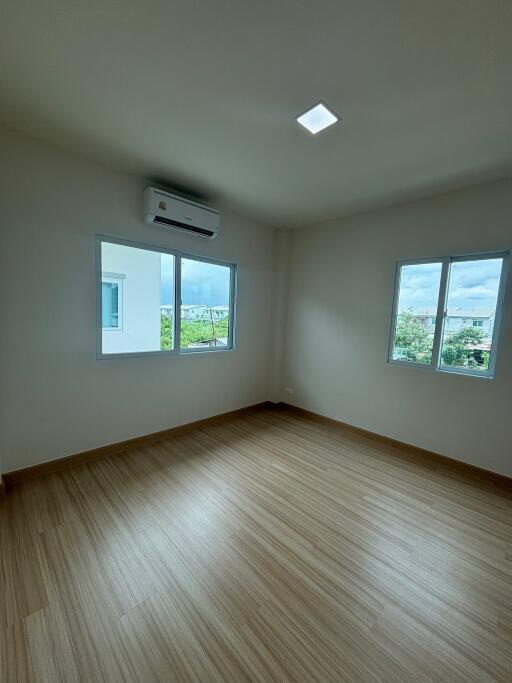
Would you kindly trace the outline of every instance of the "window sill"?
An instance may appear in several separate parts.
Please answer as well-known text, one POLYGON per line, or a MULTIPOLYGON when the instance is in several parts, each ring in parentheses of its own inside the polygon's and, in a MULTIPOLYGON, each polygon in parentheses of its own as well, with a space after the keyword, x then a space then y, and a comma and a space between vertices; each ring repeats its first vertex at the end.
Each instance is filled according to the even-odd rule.
POLYGON ((386 364, 401 367, 408 367, 425 371, 429 371, 434 373, 438 373, 476 378, 488 380, 493 380, 495 375, 481 373, 468 370, 468 371, 450 368, 445 366, 435 367, 429 365, 413 362, 401 361, 389 359, 386 364))
POLYGON ((228 348, 191 349, 158 351, 138 352, 132 352, 105 354, 99 352, 96 356, 96 360, 124 359, 133 358, 160 357, 173 357, 186 356, 200 354, 212 354, 230 352, 234 351, 234 347, 230 347, 228 348))

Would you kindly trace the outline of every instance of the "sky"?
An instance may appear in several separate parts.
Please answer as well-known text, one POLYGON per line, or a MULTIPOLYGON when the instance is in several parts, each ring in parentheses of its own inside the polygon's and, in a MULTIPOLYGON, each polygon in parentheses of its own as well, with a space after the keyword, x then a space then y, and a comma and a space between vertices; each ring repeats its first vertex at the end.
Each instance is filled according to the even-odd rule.
MULTIPOLYGON (((229 301, 230 271, 229 267, 182 258, 181 269, 182 276, 181 283, 182 304, 203 304, 209 306, 227 305, 229 301)), ((161 304, 173 304, 173 256, 162 253, 161 266, 161 304)))
MULTIPOLYGON (((487 259, 481 260, 455 262, 451 264, 449 281, 448 298, 448 308, 486 309, 495 310, 502 264, 502 259, 487 259)), ((429 263, 409 265, 402 267, 399 300, 399 311, 412 307, 419 309, 436 309, 437 305, 441 272, 441 263, 429 263)))

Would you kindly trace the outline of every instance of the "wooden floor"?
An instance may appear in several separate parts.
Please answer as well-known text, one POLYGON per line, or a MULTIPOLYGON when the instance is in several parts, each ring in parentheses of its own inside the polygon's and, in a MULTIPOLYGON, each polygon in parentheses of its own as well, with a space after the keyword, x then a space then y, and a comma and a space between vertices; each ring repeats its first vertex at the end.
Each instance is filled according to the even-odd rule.
POLYGON ((9 494, 0 509, 0 679, 2 683, 62 681, 216 682, 401 681, 512 681, 512 495, 493 484, 475 481, 393 447, 289 412, 268 410, 201 428, 168 441, 26 483, 9 494))

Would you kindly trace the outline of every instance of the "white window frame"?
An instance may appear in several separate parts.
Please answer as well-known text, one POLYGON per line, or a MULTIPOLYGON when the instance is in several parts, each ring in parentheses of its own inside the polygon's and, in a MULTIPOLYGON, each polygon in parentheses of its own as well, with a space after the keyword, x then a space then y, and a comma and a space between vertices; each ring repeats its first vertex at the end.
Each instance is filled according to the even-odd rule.
MULTIPOLYGON (((152 356, 165 356, 188 355, 198 353, 218 353, 235 350, 235 342, 237 283, 237 264, 201 256, 196 254, 171 249, 154 244, 142 243, 104 235, 96 235, 95 239, 96 263, 95 273, 96 293, 96 356, 98 360, 103 360, 152 356), (103 332, 102 323, 102 277, 112 276, 116 278, 116 274, 102 271, 101 247, 102 243, 107 243, 167 254, 175 256, 174 272, 173 349, 152 351, 109 353, 102 353, 102 336, 103 332), (181 262, 183 258, 226 267, 230 269, 230 286, 228 319, 230 323, 228 333, 227 345, 220 347, 208 347, 184 349, 180 348, 181 338, 181 262)), ((105 331, 112 331, 118 328, 105 328, 105 331)))
POLYGON ((458 255, 450 255, 436 258, 401 260, 396 263, 393 301, 387 360, 388 364, 446 373, 478 377, 488 379, 494 379, 501 323, 509 264, 510 250, 505 251, 458 255), (497 259, 503 260, 497 299, 488 370, 484 372, 467 368, 459 368, 442 364, 441 351, 445 322, 447 315, 447 303, 449 284, 450 265, 455 262, 497 259), (394 339, 398 314, 398 303, 400 288, 401 270, 403 266, 422 264, 434 264, 441 263, 441 274, 431 363, 425 364, 393 358, 394 339))
POLYGON ((101 284, 105 283, 114 283, 118 285, 118 327, 103 327, 103 326, 101 317, 102 332, 118 332, 123 331, 123 321, 124 291, 124 280, 126 275, 117 273, 113 273, 102 271, 101 278, 101 284))

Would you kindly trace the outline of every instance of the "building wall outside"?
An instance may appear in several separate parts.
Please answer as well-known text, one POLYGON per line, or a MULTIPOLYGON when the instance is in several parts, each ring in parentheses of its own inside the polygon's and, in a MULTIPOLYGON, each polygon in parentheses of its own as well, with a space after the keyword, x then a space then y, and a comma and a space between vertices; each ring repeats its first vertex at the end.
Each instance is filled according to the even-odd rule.
MULTIPOLYGON (((494 321, 494 313, 492 316, 485 318, 475 318, 467 317, 463 318, 458 316, 447 316, 445 321, 444 330, 447 333, 457 332, 466 327, 473 328, 473 322, 477 320, 482 321, 482 325, 477 328, 483 332, 487 337, 491 338, 492 336, 494 321)), ((435 330, 435 317, 419 315, 416 316, 429 331, 434 332, 435 330)))
POLYGON ((103 329, 102 334, 102 353, 118 353, 139 352, 160 350, 161 257, 159 253, 147 250, 135 249, 115 244, 103 243, 102 254, 102 271, 122 275, 122 294, 120 304, 122 308, 122 324, 119 329, 103 329))
POLYGON ((480 318, 476 319, 472 318, 464 318, 453 316, 449 316, 446 321, 445 326, 445 331, 450 333, 459 331, 464 328, 467 327, 473 328, 473 320, 482 320, 482 326, 477 327, 476 329, 481 330, 488 338, 492 337, 494 318, 494 316, 487 318, 480 318))

